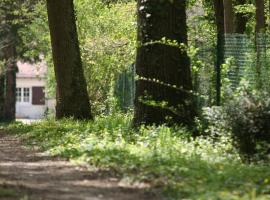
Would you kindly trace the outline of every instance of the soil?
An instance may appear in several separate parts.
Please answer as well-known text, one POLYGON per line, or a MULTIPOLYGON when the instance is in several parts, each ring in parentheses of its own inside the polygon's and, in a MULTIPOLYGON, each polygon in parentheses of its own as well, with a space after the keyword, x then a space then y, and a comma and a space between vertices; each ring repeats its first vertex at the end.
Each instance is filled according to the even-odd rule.
POLYGON ((118 177, 107 171, 102 171, 89 166, 78 166, 70 162, 57 157, 53 157, 36 149, 30 149, 24 145, 22 141, 16 137, 1 133, 0 134, 0 200, 157 200, 161 199, 159 192, 152 190, 148 184, 143 183, 129 184, 118 177))

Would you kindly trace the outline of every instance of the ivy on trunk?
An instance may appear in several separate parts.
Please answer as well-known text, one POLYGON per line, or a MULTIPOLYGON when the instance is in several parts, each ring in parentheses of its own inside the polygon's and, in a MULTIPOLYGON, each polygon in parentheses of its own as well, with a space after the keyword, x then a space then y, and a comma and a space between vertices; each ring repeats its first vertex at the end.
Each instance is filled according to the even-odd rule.
POLYGON ((194 110, 191 89, 192 91, 192 83, 190 65, 190 61, 186 51, 187 37, 186 12, 186 1, 164 1, 138 0, 138 41, 139 45, 137 50, 136 67, 137 80, 136 85, 135 106, 134 125, 137 126, 141 124, 160 124, 165 123, 191 125, 194 114, 194 110))

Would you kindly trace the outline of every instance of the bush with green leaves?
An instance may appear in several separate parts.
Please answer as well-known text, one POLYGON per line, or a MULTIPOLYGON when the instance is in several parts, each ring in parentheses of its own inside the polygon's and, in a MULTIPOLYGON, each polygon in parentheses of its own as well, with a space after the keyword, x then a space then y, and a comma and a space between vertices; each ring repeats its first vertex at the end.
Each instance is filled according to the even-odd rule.
POLYGON ((78 24, 78 29, 85 75, 87 80, 88 90, 93 107, 93 111, 97 114, 108 112, 114 105, 114 87, 117 76, 131 65, 135 61, 136 39, 136 2, 125 2, 117 1, 116 3, 108 5, 104 4, 101 0, 94 0, 90 1, 86 0, 77 0, 75 5, 76 5, 78 24))
POLYGON ((246 82, 238 90, 232 98, 225 105, 225 109, 227 116, 228 126, 231 126, 234 139, 237 146, 244 159, 249 161, 259 159, 265 159, 269 158, 270 152, 270 104, 269 93, 251 89, 246 82))
POLYGON ((199 135, 213 139, 217 141, 222 137, 230 137, 231 135, 231 131, 228 127, 227 124, 226 115, 224 111, 223 107, 218 106, 214 106, 212 107, 203 107, 200 116, 195 120, 196 124, 196 127, 199 135))

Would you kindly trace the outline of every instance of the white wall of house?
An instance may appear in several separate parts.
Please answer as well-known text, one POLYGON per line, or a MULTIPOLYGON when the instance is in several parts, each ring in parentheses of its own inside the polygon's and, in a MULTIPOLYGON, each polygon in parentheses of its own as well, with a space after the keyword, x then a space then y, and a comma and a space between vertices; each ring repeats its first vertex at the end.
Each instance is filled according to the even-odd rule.
POLYGON ((47 101, 45 101, 45 105, 32 105, 32 87, 45 87, 46 82, 45 81, 44 79, 38 78, 23 78, 17 77, 17 88, 25 88, 29 88, 29 102, 19 101, 16 102, 16 117, 19 118, 39 119, 43 118, 47 108, 47 101))

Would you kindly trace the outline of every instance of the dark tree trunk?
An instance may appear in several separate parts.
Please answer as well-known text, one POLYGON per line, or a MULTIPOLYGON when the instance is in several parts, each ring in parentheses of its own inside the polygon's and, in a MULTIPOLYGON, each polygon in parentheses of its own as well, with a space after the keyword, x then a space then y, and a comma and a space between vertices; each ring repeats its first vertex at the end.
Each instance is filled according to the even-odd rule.
POLYGON ((255 0, 256 8, 256 33, 263 33, 265 31, 266 23, 264 12, 265 7, 264 6, 264 0, 255 0))
POLYGON ((226 34, 230 34, 234 32, 234 22, 233 24, 234 19, 233 8, 232 0, 223 0, 224 8, 224 22, 225 32, 226 34))
MULTIPOLYGON (((268 2, 268 16, 270 19, 270 0, 268 2)), ((268 24, 268 28, 270 31, 270 21, 268 24)))
POLYGON ((0 122, 4 121, 4 112, 5 96, 5 76, 3 71, 1 71, 0 74, 0 122))
MULTIPOLYGON (((236 13, 235 16, 235 28, 234 32, 240 34, 244 34, 246 29, 247 21, 248 23, 249 17, 244 13, 236 13)), ((246 0, 236 0, 236 5, 244 5, 246 2, 246 0)))
POLYGON ((76 119, 92 119, 91 111, 86 82, 83 71, 82 63, 80 55, 79 43, 78 38, 75 20, 74 7, 73 0, 47 0, 47 6, 49 25, 51 36, 53 56, 57 86, 57 95, 56 116, 58 119, 66 117, 72 117, 76 119))
POLYGON ((215 15, 216 21, 217 33, 217 37, 216 56, 216 104, 219 106, 221 103, 221 67, 224 62, 224 45, 225 41, 224 34, 225 30, 224 29, 224 11, 223 0, 214 0, 215 15))
POLYGON ((187 44, 186 6, 186 0, 176 1, 164 1, 142 0, 138 0, 138 41, 140 45, 137 50, 136 67, 136 73, 138 77, 136 84, 135 106, 134 125, 138 126, 141 124, 151 125, 152 124, 173 123, 189 125, 193 122, 194 110, 191 92, 192 88, 192 83, 190 67, 190 61, 187 55, 185 48, 180 49, 174 45, 165 44, 166 42, 161 42, 162 38, 169 40, 174 40, 178 44, 182 43, 187 44))
POLYGON ((11 122, 15 120, 16 116, 16 74, 17 70, 16 59, 16 52, 15 39, 13 35, 12 31, 11 29, 7 39, 8 42, 6 46, 3 50, 6 68, 5 77, 5 86, 4 115, 4 121, 9 122, 11 122))
POLYGON ((264 4, 264 0, 255 0, 256 12, 256 47, 257 53, 256 57, 256 62, 257 80, 258 88, 261 88, 262 86, 261 74, 262 60, 262 52, 263 54, 266 50, 264 36, 265 38, 265 34, 266 22, 264 12, 265 7, 264 4))
POLYGON ((11 60, 9 64, 8 62, 6 74, 6 87, 5 104, 4 113, 5 113, 4 117, 5 121, 10 122, 14 121, 16 117, 16 73, 17 69, 16 62, 13 60, 11 60))

